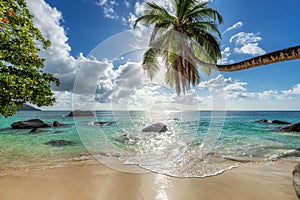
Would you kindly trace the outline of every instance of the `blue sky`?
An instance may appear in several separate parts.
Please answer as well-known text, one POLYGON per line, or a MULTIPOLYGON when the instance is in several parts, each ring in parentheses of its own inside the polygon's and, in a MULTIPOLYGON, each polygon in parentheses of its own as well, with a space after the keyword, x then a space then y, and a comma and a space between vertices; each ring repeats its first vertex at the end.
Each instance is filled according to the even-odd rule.
MULTIPOLYGON (((137 71, 140 67, 137 62, 124 62, 119 70, 108 61, 94 61, 88 57, 89 53, 100 43, 119 33, 131 29, 132 21, 141 14, 142 7, 144 1, 122 0, 78 0, 74 1, 68 0, 61 1, 53 0, 35 0, 28 2, 30 11, 35 15, 35 22, 47 38, 51 40, 53 46, 48 50, 42 50, 41 55, 47 58, 45 70, 55 74, 61 79, 63 85, 59 88, 54 88, 57 102, 54 108, 61 109, 68 108, 72 105, 73 83, 81 65, 88 66, 98 65, 103 66, 100 71, 108 75, 102 77, 97 86, 101 105, 111 104, 112 99, 117 99, 116 104, 128 103, 128 99, 138 99, 142 102, 150 104, 142 98, 154 100, 160 98, 172 102, 171 97, 184 105, 185 97, 176 98, 172 92, 163 93, 168 89, 160 84, 149 86, 149 84, 139 88, 147 89, 149 93, 138 91, 137 87, 129 89, 124 87, 113 90, 115 80, 124 80, 124 73, 134 68, 132 78, 127 74, 128 79, 132 84, 142 82, 133 76, 143 72, 137 71), (149 90, 154 92, 150 95, 149 90)), ((300 2, 296 0, 290 0, 286 1, 260 0, 243 1, 239 0, 213 0, 209 5, 220 12, 225 20, 219 27, 224 36, 220 42, 223 53, 223 58, 220 62, 225 64, 238 61, 272 51, 300 44, 299 30, 300 24, 298 13, 300 2)), ((224 83, 223 90, 226 96, 226 109, 247 109, 262 110, 267 109, 300 110, 300 75, 300 60, 296 60, 237 72, 218 74, 210 78, 216 80, 222 76, 224 83)), ((205 80, 201 84, 192 90, 187 96, 194 103, 198 101, 199 109, 210 108, 209 103, 211 99, 201 97, 201 91, 214 80, 205 80)), ((158 5, 170 6, 170 0, 157 0, 158 5)), ((85 98, 85 101, 93 101, 93 97, 85 98)), ((108 49, 112 52, 116 49, 108 49)))

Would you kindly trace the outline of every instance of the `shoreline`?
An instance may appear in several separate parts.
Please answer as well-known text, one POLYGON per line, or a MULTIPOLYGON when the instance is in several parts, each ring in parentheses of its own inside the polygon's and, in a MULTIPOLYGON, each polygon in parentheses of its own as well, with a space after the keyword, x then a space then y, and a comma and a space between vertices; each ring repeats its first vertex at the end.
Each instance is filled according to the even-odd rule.
POLYGON ((0 176, 0 199, 4 200, 13 199, 21 199, 28 200, 43 199, 47 200, 58 199, 96 199, 105 200, 110 199, 114 200, 123 199, 171 199, 205 199, 232 200, 236 199, 243 200, 254 199, 271 200, 297 200, 292 183, 292 171, 297 163, 293 162, 280 161, 267 164, 242 164, 237 168, 226 171, 219 175, 203 178, 176 178, 151 172, 141 173, 129 173, 116 171, 102 164, 95 160, 89 160, 84 162, 70 163, 57 167, 40 170, 21 171, 11 174, 0 176))

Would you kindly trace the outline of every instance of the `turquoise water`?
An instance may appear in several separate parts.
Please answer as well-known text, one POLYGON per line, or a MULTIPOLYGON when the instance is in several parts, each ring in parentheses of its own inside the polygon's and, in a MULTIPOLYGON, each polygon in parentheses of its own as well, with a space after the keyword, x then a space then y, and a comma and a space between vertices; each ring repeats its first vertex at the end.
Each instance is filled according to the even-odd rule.
MULTIPOLYGON (((299 159, 299 153, 295 149, 300 147, 300 133, 284 133, 277 130, 284 125, 265 123, 255 123, 254 121, 261 119, 288 121, 294 123, 300 121, 300 112, 279 111, 275 112, 242 111, 222 112, 195 111, 191 112, 177 112, 149 113, 138 111, 96 111, 96 117, 78 117, 74 119, 66 116, 69 111, 21 111, 17 115, 6 119, 0 117, 0 171, 6 167, 29 166, 33 164, 46 165, 56 165, 67 161, 82 160, 88 159, 92 156, 102 162, 108 158, 120 159, 125 164, 137 165, 145 169, 177 177, 200 177, 212 175, 237 166, 238 161, 263 162, 284 159, 290 159, 295 160, 299 159), (36 134, 29 134, 29 130, 14 130, 9 127, 15 121, 33 119, 38 118, 51 125, 55 119, 69 126, 46 128, 43 132, 36 134), (159 121, 166 124, 169 130, 164 133, 142 133, 141 130, 146 126, 159 121), (45 145, 47 141, 60 139, 74 141, 72 146, 56 147, 45 145), (93 125, 93 121, 117 122, 109 126, 102 127, 93 125)), ((106 164, 113 168, 118 169, 118 165, 106 164)))

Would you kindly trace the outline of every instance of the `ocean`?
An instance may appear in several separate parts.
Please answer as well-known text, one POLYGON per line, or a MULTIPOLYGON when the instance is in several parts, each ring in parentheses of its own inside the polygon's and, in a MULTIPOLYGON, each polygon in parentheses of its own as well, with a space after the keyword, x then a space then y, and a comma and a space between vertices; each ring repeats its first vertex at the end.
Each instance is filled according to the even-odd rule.
MULTIPOLYGON (((283 160, 300 161, 300 151, 296 150, 300 148, 300 133, 284 133, 277 129, 286 125, 254 122, 261 119, 280 120, 295 123, 300 121, 300 111, 229 111, 225 112, 197 111, 178 112, 168 111, 155 112, 131 111, 97 111, 95 117, 67 117, 68 111, 21 111, 11 118, 0 117, 0 175, 6 174, 18 169, 27 170, 39 168, 58 167, 66 163, 75 162, 82 162, 92 159, 96 159, 108 166, 117 170, 127 171, 122 165, 131 166, 137 166, 148 171, 156 172, 176 177, 205 177, 215 175, 232 168, 238 167, 239 163, 268 163, 283 160), (67 126, 46 128, 42 132, 35 134, 29 134, 29 130, 21 130, 11 129, 11 124, 17 121, 39 118, 47 123, 52 124, 54 120, 67 124, 67 126), (141 131, 144 127, 157 122, 163 122, 169 130, 163 133, 145 133, 141 131), (45 144, 52 140, 64 140, 73 141, 73 145, 57 147, 45 144), (94 123, 95 121, 112 122, 103 127, 94 123), (117 160, 122 162, 113 162, 117 160)), ((135 173, 141 173, 138 169, 135 173)))

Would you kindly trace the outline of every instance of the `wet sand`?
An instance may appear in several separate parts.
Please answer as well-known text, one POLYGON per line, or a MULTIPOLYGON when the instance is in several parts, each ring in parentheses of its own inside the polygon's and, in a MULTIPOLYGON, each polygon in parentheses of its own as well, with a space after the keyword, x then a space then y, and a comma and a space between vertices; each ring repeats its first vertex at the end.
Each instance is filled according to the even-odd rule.
POLYGON ((243 164, 238 168, 227 171, 217 176, 202 178, 175 178, 153 173, 144 173, 134 174, 115 171, 95 161, 90 161, 80 164, 69 164, 65 166, 57 168, 42 170, 32 170, 25 172, 18 172, 8 175, 0 176, 0 200, 7 200, 89 200, 163 200, 240 200, 297 200, 292 184, 292 171, 296 163, 288 162, 282 162, 273 164, 269 166, 262 164, 257 165, 243 164))

